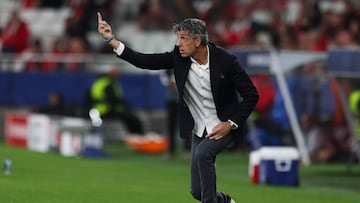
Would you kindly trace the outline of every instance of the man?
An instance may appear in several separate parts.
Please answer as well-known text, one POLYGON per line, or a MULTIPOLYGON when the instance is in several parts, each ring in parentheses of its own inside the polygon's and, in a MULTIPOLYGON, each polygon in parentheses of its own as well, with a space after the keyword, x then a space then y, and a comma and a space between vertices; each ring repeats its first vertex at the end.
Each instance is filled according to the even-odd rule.
POLYGON ((128 109, 125 101, 123 96, 123 92, 118 80, 120 72, 115 68, 113 68, 105 74, 100 76, 95 80, 91 86, 89 94, 91 102, 91 108, 94 108, 98 110, 101 116, 105 119, 118 119, 125 123, 124 124, 129 132, 137 134, 143 134, 144 132, 143 127, 141 121, 137 118, 135 114, 128 109))
POLYGON ((178 105, 180 136, 184 138, 192 136, 191 151, 191 193, 194 198, 204 203, 234 203, 235 201, 227 194, 217 191, 216 186, 215 160, 218 153, 225 149, 228 144, 233 140, 233 136, 237 136, 249 115, 254 108, 259 98, 256 88, 247 74, 234 57, 222 49, 209 42, 205 23, 198 19, 187 19, 173 27, 178 39, 175 48, 170 52, 154 54, 145 54, 134 51, 114 38, 111 27, 98 12, 98 31, 107 43, 114 48, 115 53, 122 59, 127 61, 140 68, 147 69, 169 69, 173 68, 178 92, 178 105), (237 96, 239 92, 241 99, 237 96))
MULTIPOLYGON (((355 123, 355 132, 358 140, 360 145, 360 91, 359 89, 355 89, 350 92, 349 101, 349 106, 350 110, 353 115, 356 122, 355 123)), ((356 137, 353 137, 354 141, 356 141, 356 137)), ((360 148, 359 149, 360 151, 360 148)))
POLYGON ((37 109, 36 112, 52 115, 59 116, 63 115, 67 115, 69 113, 66 108, 63 96, 60 92, 50 92, 48 96, 48 101, 47 106, 37 109))

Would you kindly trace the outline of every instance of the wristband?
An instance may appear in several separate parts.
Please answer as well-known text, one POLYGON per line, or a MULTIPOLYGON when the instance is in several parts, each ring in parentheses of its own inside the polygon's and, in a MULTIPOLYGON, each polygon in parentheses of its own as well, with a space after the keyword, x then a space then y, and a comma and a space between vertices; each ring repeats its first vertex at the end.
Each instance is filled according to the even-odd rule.
POLYGON ((115 39, 115 37, 113 33, 111 37, 112 38, 104 38, 103 41, 107 43, 108 43, 114 39, 115 39))

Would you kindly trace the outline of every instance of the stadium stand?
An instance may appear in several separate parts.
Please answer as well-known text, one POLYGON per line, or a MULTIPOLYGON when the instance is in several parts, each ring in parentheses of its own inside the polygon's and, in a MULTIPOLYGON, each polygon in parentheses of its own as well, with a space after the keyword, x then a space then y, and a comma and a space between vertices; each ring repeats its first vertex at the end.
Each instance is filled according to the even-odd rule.
MULTIPOLYGON (((146 52, 164 52, 172 49, 176 38, 171 29, 146 31, 139 28, 140 14, 147 11, 143 1, 119 0, 91 1, 59 1, 57 7, 44 7, 41 3, 33 4, 42 1, 20 0, 1 0, 0 5, 0 32, 1 34, 12 11, 17 10, 30 29, 32 39, 40 39, 43 53, 29 53, 34 62, 44 62, 44 54, 50 62, 59 65, 75 61, 83 63, 85 68, 70 73, 62 69, 45 69, 50 71, 44 73, 40 70, 30 71, 23 67, 27 64, 17 55, 6 55, 0 52, 0 86, 6 88, 0 88, 0 108, 28 110, 31 105, 41 105, 45 103, 47 93, 54 90, 61 89, 67 98, 70 105, 81 105, 82 100, 81 93, 89 79, 99 72, 106 71, 106 67, 110 64, 118 63, 124 74, 124 86, 130 93, 129 99, 132 105, 140 110, 139 113, 143 119, 148 121, 147 128, 163 132, 162 124, 164 120, 164 92, 158 77, 159 71, 152 72, 135 69, 130 65, 116 59, 112 54, 112 50, 108 50, 99 37, 97 32, 95 11, 99 10, 114 27, 117 37, 136 50, 146 52), (67 53, 70 39, 80 36, 89 54, 86 58, 79 55, 55 55, 59 53, 67 53), (85 25, 79 30, 69 27, 69 20, 78 23, 85 25), (77 88, 68 87, 76 82, 80 82, 77 88), (60 47, 57 53, 53 49, 54 43, 60 47), (54 84, 49 78, 63 82, 54 84), (32 91, 33 87, 27 84, 36 85, 36 91, 32 91), (28 90, 35 94, 29 95, 28 90), (142 98, 146 93, 146 99, 142 98)), ((234 52, 246 67, 250 67, 253 61, 259 67, 248 70, 255 75, 261 73, 269 74, 268 59, 259 53, 251 55, 247 59, 247 54, 255 52, 261 52, 266 48, 273 48, 281 53, 298 54, 293 60, 287 56, 288 61, 296 62, 297 68, 288 68, 286 64, 282 64, 285 69, 286 74, 293 76, 297 74, 295 70, 301 69, 305 64, 301 62, 305 53, 317 53, 326 55, 326 65, 333 79, 338 78, 346 79, 349 89, 359 88, 353 81, 359 77, 358 61, 360 40, 360 24, 359 20, 360 2, 353 0, 337 0, 332 3, 327 0, 277 0, 273 1, 263 0, 228 0, 224 1, 206 0, 185 0, 192 11, 191 17, 203 18, 207 23, 210 41, 215 42, 234 52)), ((174 10, 181 10, 173 1, 165 0, 157 0, 161 5, 162 9, 168 13, 172 22, 180 18, 174 10)), ((349 145, 341 146, 339 152, 322 161, 342 160, 349 150, 349 145)), ((343 137, 348 142, 347 131, 343 137)))

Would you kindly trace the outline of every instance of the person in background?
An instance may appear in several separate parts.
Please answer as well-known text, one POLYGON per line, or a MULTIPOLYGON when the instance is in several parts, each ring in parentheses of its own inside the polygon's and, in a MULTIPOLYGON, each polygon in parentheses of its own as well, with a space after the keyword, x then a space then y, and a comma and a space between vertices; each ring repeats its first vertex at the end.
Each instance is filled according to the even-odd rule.
POLYGON ((25 50, 28 46, 28 45, 31 35, 30 31, 27 25, 20 17, 17 11, 15 10, 14 10, 9 18, 9 20, 3 30, 2 35, 0 38, 2 41, 2 52, 5 53, 20 53, 25 50))
POLYGON ((101 117, 105 119, 118 119, 122 121, 130 132, 136 134, 144 134, 143 126, 140 120, 133 112, 129 110, 128 106, 124 98, 123 91, 118 80, 120 73, 118 69, 114 67, 109 71, 105 74, 101 75, 92 83, 89 94, 91 105, 90 103, 91 108, 96 108, 99 112, 101 117))
POLYGON ((144 31, 166 30, 167 30, 171 29, 170 24, 171 20, 170 15, 163 6, 159 0, 152 0, 148 1, 143 1, 140 6, 140 10, 138 22, 138 26, 139 30, 144 31))
POLYGON ((350 93, 349 98, 349 104, 350 110, 354 117, 355 123, 354 122, 355 129, 355 133, 356 133, 354 137, 352 137, 351 142, 352 144, 350 145, 354 145, 355 144, 352 143, 357 142, 359 143, 354 146, 358 146, 356 150, 357 150, 357 153, 360 153, 360 112, 360 89, 355 89, 350 93))
POLYGON ((44 55, 43 45, 41 40, 39 39, 35 39, 31 41, 30 45, 27 49, 22 52, 20 56, 23 61, 24 59, 25 64, 24 65, 23 70, 32 72, 43 71, 47 71, 43 69, 43 62, 39 59, 41 59, 43 53, 44 55))
POLYGON ((218 191, 216 181, 215 161, 219 153, 225 149, 233 140, 233 136, 241 136, 241 130, 246 120, 255 107, 259 98, 257 90, 249 76, 237 60, 237 58, 216 45, 208 41, 207 27, 204 21, 194 18, 186 19, 172 27, 178 38, 175 48, 171 51, 163 53, 145 54, 134 51, 115 38, 111 27, 98 12, 98 31, 104 39, 114 50, 118 57, 140 68, 153 70, 166 69, 173 69, 178 93, 178 112, 180 136, 186 139, 192 139, 191 146, 191 194, 195 199, 204 203, 235 203, 234 199, 226 193, 218 191), (241 95, 240 100, 237 93, 241 95))
POLYGON ((64 38, 60 38, 56 39, 52 42, 51 47, 49 51, 46 55, 43 62, 42 66, 42 70, 48 72, 55 71, 53 72, 59 71, 63 71, 65 68, 65 63, 59 62, 62 57, 63 59, 66 55, 66 48, 68 43, 68 39, 66 37, 64 38))
POLYGON ((295 94, 295 98, 298 108, 300 125, 304 133, 305 142, 311 159, 315 162, 326 162, 336 153, 337 143, 334 139, 333 134, 334 130, 334 126, 332 122, 335 114, 335 99, 332 90, 328 74, 327 74, 325 65, 321 62, 312 62, 303 66, 302 74, 297 77, 295 94))
POLYGON ((67 114, 65 106, 63 97, 61 93, 56 91, 55 91, 48 93, 48 98, 47 105, 44 107, 42 107, 34 109, 34 112, 41 113, 45 114, 58 116, 65 115, 67 114))
POLYGON ((68 72, 72 72, 81 71, 85 70, 85 64, 83 61, 87 56, 89 53, 85 43, 80 37, 70 37, 68 42, 68 46, 67 49, 64 54, 66 56, 73 61, 64 64, 64 71, 68 72))

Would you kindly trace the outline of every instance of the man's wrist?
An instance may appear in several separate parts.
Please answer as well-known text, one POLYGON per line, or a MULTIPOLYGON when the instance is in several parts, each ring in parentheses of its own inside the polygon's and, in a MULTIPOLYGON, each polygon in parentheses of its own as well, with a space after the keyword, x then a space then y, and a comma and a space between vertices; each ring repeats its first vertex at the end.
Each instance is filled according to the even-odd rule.
POLYGON ((114 47, 113 51, 119 56, 121 56, 125 48, 125 45, 119 41, 116 42, 118 42, 117 46, 113 45, 112 46, 114 47))
POLYGON ((104 38, 103 40, 104 42, 108 43, 114 39, 115 39, 115 37, 113 33, 112 36, 109 38, 104 38))
POLYGON ((229 124, 230 122, 231 130, 234 130, 238 128, 238 125, 234 122, 230 120, 228 120, 229 124))

